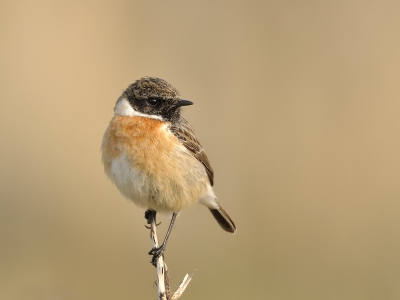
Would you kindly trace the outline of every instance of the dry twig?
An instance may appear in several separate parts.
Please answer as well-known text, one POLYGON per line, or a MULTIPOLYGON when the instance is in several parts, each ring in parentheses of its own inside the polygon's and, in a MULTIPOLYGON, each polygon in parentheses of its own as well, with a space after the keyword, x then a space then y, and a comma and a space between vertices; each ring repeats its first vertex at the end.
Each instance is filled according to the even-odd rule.
MULTIPOLYGON (((158 259, 156 268, 157 274, 158 300, 176 300, 181 296, 188 285, 192 278, 192 277, 187 274, 186 275, 175 293, 171 294, 170 289, 170 285, 167 266, 164 261, 162 254, 158 259)), ((159 247, 156 231, 156 222, 155 217, 151 219, 150 228, 150 238, 152 243, 152 247, 155 248, 159 247)))

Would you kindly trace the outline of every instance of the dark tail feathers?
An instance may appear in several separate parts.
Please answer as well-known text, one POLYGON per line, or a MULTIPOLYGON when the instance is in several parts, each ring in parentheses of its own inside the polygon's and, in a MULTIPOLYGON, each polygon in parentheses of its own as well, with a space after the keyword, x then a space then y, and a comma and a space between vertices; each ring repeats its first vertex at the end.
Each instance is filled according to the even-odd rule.
POLYGON ((235 233, 236 229, 236 227, 233 221, 222 207, 217 208, 219 209, 211 209, 210 207, 210 210, 216 220, 223 229, 228 232, 235 233))

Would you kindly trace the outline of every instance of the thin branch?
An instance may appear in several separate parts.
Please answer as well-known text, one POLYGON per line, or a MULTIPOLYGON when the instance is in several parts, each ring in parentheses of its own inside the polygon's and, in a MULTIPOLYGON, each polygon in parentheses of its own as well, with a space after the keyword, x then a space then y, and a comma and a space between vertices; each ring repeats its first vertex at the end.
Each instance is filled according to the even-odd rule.
MULTIPOLYGON (((167 265, 165 263, 162 254, 157 260, 157 267, 156 265, 157 274, 158 300, 176 300, 182 295, 192 278, 192 277, 187 274, 186 275, 175 293, 171 294, 170 289, 170 284, 167 265)), ((156 232, 156 221, 153 217, 150 226, 150 238, 152 243, 152 247, 155 248, 159 247, 158 240, 156 232)))
POLYGON ((187 274, 186 274, 182 282, 179 286, 176 292, 171 296, 170 300, 175 300, 179 298, 183 293, 190 282, 192 278, 192 277, 187 274))
MULTIPOLYGON (((157 300, 167 300, 167 295, 165 287, 164 265, 164 262, 162 254, 158 259, 156 268, 157 272, 157 278, 158 296, 157 300)), ((159 247, 158 240, 156 232, 156 221, 153 217, 150 226, 150 238, 152 243, 152 247, 154 248, 158 248, 159 247)))

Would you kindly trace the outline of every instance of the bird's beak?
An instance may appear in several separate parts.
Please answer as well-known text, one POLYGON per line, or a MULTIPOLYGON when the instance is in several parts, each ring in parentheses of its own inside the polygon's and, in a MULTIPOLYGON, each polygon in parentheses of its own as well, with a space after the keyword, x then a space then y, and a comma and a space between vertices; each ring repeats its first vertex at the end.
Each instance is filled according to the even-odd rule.
POLYGON ((184 106, 193 105, 193 102, 186 100, 180 100, 172 106, 177 107, 184 106))

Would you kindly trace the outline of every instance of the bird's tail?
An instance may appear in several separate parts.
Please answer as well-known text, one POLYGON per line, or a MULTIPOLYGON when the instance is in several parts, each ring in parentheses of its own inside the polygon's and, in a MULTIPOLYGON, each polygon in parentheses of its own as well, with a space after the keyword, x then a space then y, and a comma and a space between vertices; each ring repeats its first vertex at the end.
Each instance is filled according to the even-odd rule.
POLYGON ((234 223, 225 210, 220 206, 218 206, 220 207, 215 209, 213 208, 209 208, 214 217, 218 223, 224 230, 228 232, 235 233, 236 229, 236 227, 234 223))

